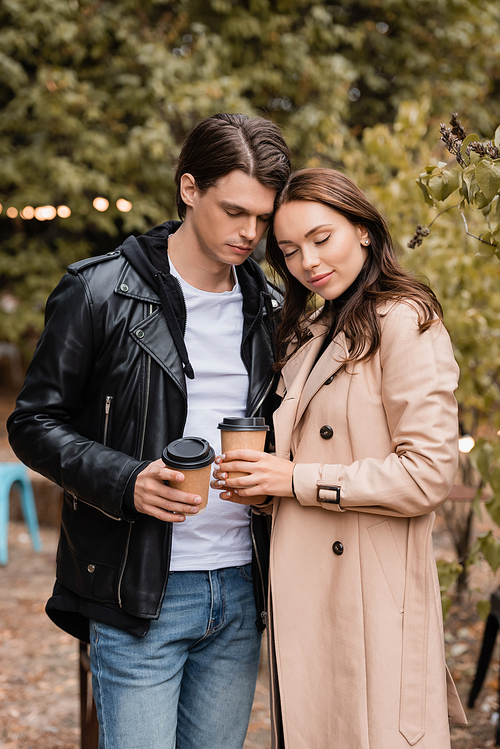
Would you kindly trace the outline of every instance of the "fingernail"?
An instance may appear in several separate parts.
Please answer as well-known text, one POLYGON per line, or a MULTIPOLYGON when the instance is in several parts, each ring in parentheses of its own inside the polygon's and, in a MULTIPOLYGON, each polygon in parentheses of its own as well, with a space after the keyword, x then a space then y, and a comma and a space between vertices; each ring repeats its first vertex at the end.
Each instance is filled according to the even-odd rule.
POLYGON ((238 493, 239 493, 237 489, 232 490, 234 491, 234 493, 238 495, 238 493))
POLYGON ((196 513, 200 510, 199 509, 198 507, 191 507, 191 513, 196 513))
POLYGON ((202 501, 202 498, 198 496, 194 498, 194 500, 195 504, 200 505, 202 501))
POLYGON ((223 486, 225 485, 225 481, 223 480, 218 480, 218 482, 217 482, 219 486, 223 486))
POLYGON ((183 475, 181 474, 177 474, 175 479, 177 482, 181 482, 183 479, 183 475))

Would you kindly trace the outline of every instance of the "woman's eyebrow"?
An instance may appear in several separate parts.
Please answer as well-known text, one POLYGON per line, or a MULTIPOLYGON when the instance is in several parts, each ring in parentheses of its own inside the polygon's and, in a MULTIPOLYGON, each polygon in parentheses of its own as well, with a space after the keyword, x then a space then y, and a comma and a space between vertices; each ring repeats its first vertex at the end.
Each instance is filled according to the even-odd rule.
MULTIPOLYGON (((329 224, 320 224, 308 231, 304 236, 304 238, 307 238, 313 234, 317 231, 323 228, 328 227, 331 225, 329 224)), ((294 242, 291 240, 281 240, 277 242, 278 246, 284 245, 287 244, 291 244, 294 242)))

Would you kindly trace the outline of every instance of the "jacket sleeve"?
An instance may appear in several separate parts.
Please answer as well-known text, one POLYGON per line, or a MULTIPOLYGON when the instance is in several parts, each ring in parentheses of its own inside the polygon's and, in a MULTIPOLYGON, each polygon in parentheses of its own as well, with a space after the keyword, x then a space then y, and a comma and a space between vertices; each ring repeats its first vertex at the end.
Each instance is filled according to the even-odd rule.
POLYGON ((81 434, 72 426, 76 415, 86 407, 85 395, 98 347, 102 344, 100 330, 92 315, 92 298, 84 280, 80 275, 67 273, 48 299, 46 310, 46 324, 36 349, 14 411, 7 422, 10 443, 17 456, 28 466, 56 483, 71 494, 114 517, 130 519, 130 511, 123 513, 122 499, 129 480, 141 462, 81 434))
POLYGON ((447 499, 455 478, 458 462, 458 427, 457 404, 454 396, 459 374, 448 333, 440 321, 436 321, 424 332, 419 331, 417 310, 408 303, 400 303, 393 306, 382 319, 380 362, 382 370, 382 397, 393 450, 384 460, 369 457, 358 460, 350 465, 297 464, 294 469, 294 485, 298 501, 303 505, 318 505, 318 498, 331 501, 319 503, 324 509, 340 512, 348 510, 396 516, 418 516, 432 511, 447 499), (339 491, 325 488, 339 486, 339 491))

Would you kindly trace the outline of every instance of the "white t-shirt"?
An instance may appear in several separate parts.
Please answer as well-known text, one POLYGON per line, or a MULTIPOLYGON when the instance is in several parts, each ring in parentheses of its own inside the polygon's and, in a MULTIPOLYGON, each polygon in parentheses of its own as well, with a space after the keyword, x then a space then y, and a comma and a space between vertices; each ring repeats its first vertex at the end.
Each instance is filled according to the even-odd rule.
MULTIPOLYGON (((240 351, 243 327, 242 294, 238 281, 231 291, 219 293, 208 292, 194 288, 181 278, 170 261, 171 272, 179 281, 185 298, 187 317, 185 343, 195 375, 194 381, 186 378, 188 401, 188 409, 184 435, 202 437, 210 442, 217 455, 221 453, 220 431, 217 427, 224 417, 245 417, 248 386, 248 373, 241 359, 240 351)), ((221 500, 218 491, 210 488, 207 508, 200 515, 188 516, 182 524, 173 524, 171 571, 209 570, 246 564, 251 561, 252 551, 248 507, 221 500)))

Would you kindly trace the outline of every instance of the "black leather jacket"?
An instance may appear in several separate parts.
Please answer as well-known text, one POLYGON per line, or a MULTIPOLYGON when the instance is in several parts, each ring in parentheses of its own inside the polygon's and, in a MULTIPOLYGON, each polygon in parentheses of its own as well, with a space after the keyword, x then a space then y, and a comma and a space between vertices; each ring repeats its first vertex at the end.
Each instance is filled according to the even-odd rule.
MULTIPOLYGON (((57 557, 57 582, 46 612, 58 625, 80 639, 88 641, 88 617, 111 623, 141 636, 147 632, 149 620, 159 616, 168 578, 172 525, 128 509, 124 499, 140 469, 160 457, 165 444, 183 435, 188 400, 183 369, 171 332, 175 320, 167 320, 151 281, 156 271, 143 252, 146 235, 138 240, 130 236, 117 251, 73 264, 49 298, 46 310, 46 324, 12 415, 8 419, 9 438, 14 451, 23 462, 64 488, 61 531, 57 557)), ((236 270, 243 294, 244 329, 240 354, 249 374, 247 416, 261 413, 272 385, 271 299, 263 271, 249 258, 236 270)), ((264 516, 252 515, 252 537, 260 558, 255 557, 254 576, 259 628, 265 618, 267 524, 264 516)), ((168 274, 165 281, 176 320, 184 332, 186 311, 178 280, 168 274)), ((177 222, 169 222, 153 230, 156 243, 162 235, 165 248, 168 234, 177 228, 177 222)))

